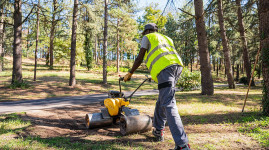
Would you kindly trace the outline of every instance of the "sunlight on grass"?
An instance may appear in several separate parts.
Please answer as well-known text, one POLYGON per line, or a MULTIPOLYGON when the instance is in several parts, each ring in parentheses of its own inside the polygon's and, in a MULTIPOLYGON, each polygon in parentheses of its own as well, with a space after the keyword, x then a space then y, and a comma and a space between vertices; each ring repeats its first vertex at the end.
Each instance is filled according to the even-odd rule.
POLYGON ((0 116, 0 134, 8 133, 12 133, 22 130, 22 129, 27 127, 31 125, 32 124, 28 121, 24 121, 15 113, 11 113, 13 114, 1 115, 0 116))
POLYGON ((240 109, 236 107, 227 106, 221 103, 216 103, 212 104, 208 103, 192 103, 188 104, 178 104, 179 111, 180 115, 184 116, 187 115, 202 115, 216 113, 225 113, 236 112, 240 111, 240 109))
POLYGON ((263 145, 263 146, 268 147, 269 147, 269 117, 264 117, 256 118, 258 119, 252 117, 250 118, 241 118, 244 120, 251 120, 241 125, 241 127, 239 127, 239 132, 241 132, 252 137, 263 145))

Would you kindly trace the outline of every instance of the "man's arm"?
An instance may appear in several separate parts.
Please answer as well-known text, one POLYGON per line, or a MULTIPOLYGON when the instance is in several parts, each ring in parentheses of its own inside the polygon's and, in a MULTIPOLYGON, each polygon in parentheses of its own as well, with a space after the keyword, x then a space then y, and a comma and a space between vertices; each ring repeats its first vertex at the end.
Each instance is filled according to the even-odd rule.
POLYGON ((139 66, 140 66, 143 61, 144 56, 146 51, 148 50, 142 47, 141 49, 140 47, 140 51, 137 58, 136 58, 131 70, 130 72, 132 75, 139 66))

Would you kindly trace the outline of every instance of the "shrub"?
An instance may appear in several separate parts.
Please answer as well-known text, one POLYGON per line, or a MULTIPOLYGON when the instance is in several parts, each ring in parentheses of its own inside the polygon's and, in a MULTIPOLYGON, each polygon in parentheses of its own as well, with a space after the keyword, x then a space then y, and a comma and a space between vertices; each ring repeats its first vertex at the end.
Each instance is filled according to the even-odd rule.
POLYGON ((9 86, 10 89, 14 89, 18 88, 25 89, 30 88, 30 84, 24 81, 20 82, 16 81, 10 85, 9 86))
POLYGON ((198 71, 191 72, 186 68, 184 68, 182 72, 179 81, 178 79, 178 84, 177 84, 179 88, 182 88, 182 90, 191 90, 197 88, 199 88, 201 84, 201 73, 198 71))
POLYGON ((242 77, 239 79, 239 83, 243 83, 245 85, 249 84, 248 83, 247 77, 242 77))

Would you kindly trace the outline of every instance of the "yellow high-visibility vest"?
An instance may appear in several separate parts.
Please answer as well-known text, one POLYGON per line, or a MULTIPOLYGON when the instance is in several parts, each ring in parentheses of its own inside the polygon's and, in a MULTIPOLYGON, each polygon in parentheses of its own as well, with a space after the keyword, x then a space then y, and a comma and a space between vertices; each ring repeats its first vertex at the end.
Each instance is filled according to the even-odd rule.
POLYGON ((164 69, 172 65, 177 64, 182 66, 183 68, 183 64, 182 61, 175 48, 172 40, 168 37, 159 33, 155 32, 153 33, 152 33, 145 35, 148 39, 151 45, 151 48, 145 53, 144 60, 150 72, 151 76, 154 81, 158 83, 157 77, 160 72, 164 69))

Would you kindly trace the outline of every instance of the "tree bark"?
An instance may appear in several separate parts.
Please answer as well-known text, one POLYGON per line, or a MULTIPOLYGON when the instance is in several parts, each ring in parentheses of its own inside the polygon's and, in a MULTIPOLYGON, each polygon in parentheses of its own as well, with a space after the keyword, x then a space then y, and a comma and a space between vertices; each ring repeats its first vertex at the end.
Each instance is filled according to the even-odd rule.
MULTIPOLYGON (((247 41, 245 35, 245 31, 243 19, 241 7, 241 0, 236 0, 237 10, 238 19, 239 29, 242 45, 243 49, 243 53, 244 67, 246 72, 248 83, 249 83, 251 76, 251 63, 250 65, 248 50, 247 45, 247 41)), ((251 85, 251 86, 255 86, 255 83, 253 79, 251 85)))
POLYGON ((259 62, 258 73, 258 79, 260 79, 261 75, 261 74, 262 66, 261 68, 262 64, 260 63, 259 62))
POLYGON ((117 73, 119 73, 119 19, 117 19, 117 73))
POLYGON ((267 0, 259 0, 258 11, 259 9, 259 22, 260 28, 259 26, 260 32, 260 41, 262 61, 262 68, 264 84, 263 101, 262 99, 263 112, 267 115, 269 115, 269 6, 269 1, 267 0))
POLYGON ((71 44, 71 52, 70 69, 70 75, 69 86, 74 86, 76 85, 75 72, 75 64, 76 48, 76 37, 77 21, 78 4, 78 0, 74 0, 73 17, 72 31, 71 44))
POLYGON ((37 13, 37 22, 36 37, 36 42, 35 55, 35 59, 34 74, 34 81, 36 81, 36 75, 37 61, 37 52, 38 48, 39 36, 39 12, 40 0, 38 0, 37 13))
POLYGON ((228 45, 227 39, 225 26, 224 24, 223 13, 222 4, 222 0, 218 0, 218 12, 219 22, 220 30, 222 41, 224 57, 225 66, 225 70, 227 75, 228 80, 228 84, 230 89, 234 89, 235 87, 234 80, 232 72, 231 62, 230 57, 230 51, 228 45))
POLYGON ((108 0, 105 0, 105 6, 104 21, 104 31, 103 36, 104 34, 103 45, 103 84, 107 84, 107 62, 106 58, 107 52, 106 53, 107 47, 107 32, 108 24, 107 26, 108 18, 108 0))
POLYGON ((3 15, 4 17, 3 12, 3 4, 0 4, 0 23, 1 21, 0 26, 0 72, 4 71, 3 70, 4 64, 4 54, 3 45, 4 39, 3 41, 4 37, 4 22, 3 15))
POLYGON ((53 42, 55 37, 55 29, 56 23, 55 19, 57 7, 56 4, 57 6, 57 0, 53 0, 53 10, 52 14, 53 12, 52 19, 50 34, 50 45, 49 49, 50 53, 49 51, 50 61, 49 60, 50 64, 50 69, 53 69, 53 62, 54 64, 53 59, 53 54, 54 46, 53 42))
POLYGON ((213 61, 212 60, 213 66, 213 71, 215 71, 216 64, 215 57, 212 57, 213 61))
POLYGON ((235 81, 239 81, 239 73, 240 67, 239 69, 239 64, 237 64, 237 68, 236 71, 237 69, 236 73, 236 77, 235 81))
POLYGON ((97 56, 97 52, 98 42, 97 34, 95 37, 95 54, 94 52, 95 63, 98 64, 97 58, 98 60, 97 56))
POLYGON ((217 57, 217 68, 216 73, 217 71, 217 78, 219 74, 219 59, 217 57))
POLYGON ((214 90, 213 81, 211 73, 211 68, 209 54, 207 40, 205 26, 204 18, 203 13, 204 15, 203 4, 203 0, 194 0, 195 11, 196 21, 196 28, 198 40, 199 53, 200 59, 200 65, 201 75, 202 95, 212 95, 214 94, 214 90))
POLYGON ((22 30, 22 21, 21 4, 21 0, 15 0, 14 5, 14 16, 13 14, 14 22, 14 34, 13 51, 13 65, 12 80, 12 84, 15 82, 22 83, 23 79, 22 78, 22 50, 21 46, 22 30))

